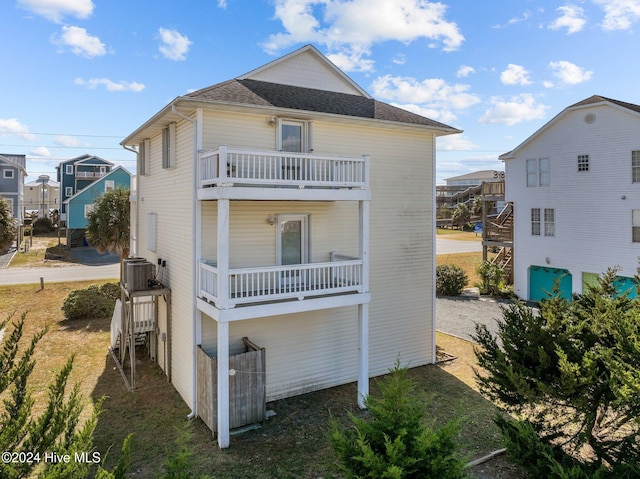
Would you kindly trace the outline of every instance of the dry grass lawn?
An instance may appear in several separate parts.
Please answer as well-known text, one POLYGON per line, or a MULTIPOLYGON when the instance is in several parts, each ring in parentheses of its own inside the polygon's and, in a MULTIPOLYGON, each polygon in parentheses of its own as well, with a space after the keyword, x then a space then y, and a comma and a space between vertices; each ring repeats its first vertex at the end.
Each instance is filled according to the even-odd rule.
MULTIPOLYGON (((63 300, 71 290, 85 287, 90 283, 57 283, 39 291, 39 285, 0 286, 0 315, 4 317, 13 310, 18 314, 28 310, 25 339, 47 325, 50 330, 37 346, 36 365, 30 385, 41 408, 47 385, 71 354, 76 354, 73 380, 80 384, 86 403, 85 417, 99 398, 104 397, 103 408, 94 437, 97 450, 101 452, 106 466, 113 467, 126 434, 133 433, 131 477, 154 478, 162 475, 164 459, 176 449, 176 438, 186 431, 188 447, 193 451, 194 477, 204 473, 220 479, 253 478, 314 478, 335 476, 332 468, 333 454, 327 442, 328 422, 331 417, 347 422, 347 413, 366 414, 356 408, 356 386, 351 384, 267 404, 276 414, 259 429, 232 436, 230 449, 222 451, 218 449, 209 431, 199 419, 187 421, 188 408, 157 366, 139 354, 137 390, 129 393, 108 352, 110 319, 65 321, 60 308, 63 300)), ((411 368, 410 375, 418 384, 416 393, 424 398, 429 420, 436 424, 461 416, 461 442, 470 460, 485 455, 501 447, 498 431, 492 421, 496 408, 476 392, 472 370, 474 358, 470 343, 438 333, 438 345, 459 358, 439 366, 411 368)), ((479 479, 503 479, 524 477, 514 466, 501 458, 472 469, 473 477, 479 479)), ((371 384, 372 395, 377 393, 375 378, 371 384)))

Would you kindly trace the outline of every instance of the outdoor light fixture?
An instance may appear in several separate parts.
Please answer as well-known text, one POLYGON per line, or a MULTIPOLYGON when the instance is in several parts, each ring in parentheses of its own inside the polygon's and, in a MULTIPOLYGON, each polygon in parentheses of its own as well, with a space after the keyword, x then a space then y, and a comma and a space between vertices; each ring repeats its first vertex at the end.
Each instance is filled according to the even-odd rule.
POLYGON ((276 125, 277 119, 275 116, 270 116, 272 117, 268 117, 267 121, 268 125, 272 127, 276 125))
POLYGON ((266 222, 271 225, 275 225, 277 221, 277 219, 274 215, 270 215, 266 218, 266 222))

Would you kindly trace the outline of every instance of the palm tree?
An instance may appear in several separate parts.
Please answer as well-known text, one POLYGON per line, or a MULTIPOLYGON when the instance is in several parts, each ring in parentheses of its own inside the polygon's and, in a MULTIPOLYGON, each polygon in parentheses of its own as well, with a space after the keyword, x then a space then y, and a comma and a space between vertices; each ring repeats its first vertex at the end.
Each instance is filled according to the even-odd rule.
POLYGON ((120 257, 121 278, 123 259, 129 255, 130 245, 130 210, 129 189, 117 188, 107 192, 95 200, 93 209, 88 215, 88 223, 86 235, 90 243, 100 253, 108 252, 113 253, 118 253, 120 257))

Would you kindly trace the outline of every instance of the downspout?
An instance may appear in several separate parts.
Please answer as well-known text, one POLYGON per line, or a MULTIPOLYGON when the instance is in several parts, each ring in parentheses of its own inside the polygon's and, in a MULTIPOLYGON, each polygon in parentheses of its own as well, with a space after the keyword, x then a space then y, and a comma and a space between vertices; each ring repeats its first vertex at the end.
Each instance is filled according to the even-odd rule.
POLYGON ((193 340, 192 349, 192 404, 191 411, 186 418, 191 419, 197 415, 197 361, 196 348, 201 336, 200 317, 195 301, 198 292, 197 275, 197 262, 198 247, 200 242, 199 238, 200 230, 197 226, 200 211, 196 187, 198 178, 197 163, 198 146, 199 140, 198 135, 197 120, 192 119, 177 110, 175 104, 172 104, 172 113, 189 122, 193 125, 194 129, 193 134, 193 166, 192 201, 192 264, 193 268, 192 273, 193 292, 192 297, 192 336, 193 340))

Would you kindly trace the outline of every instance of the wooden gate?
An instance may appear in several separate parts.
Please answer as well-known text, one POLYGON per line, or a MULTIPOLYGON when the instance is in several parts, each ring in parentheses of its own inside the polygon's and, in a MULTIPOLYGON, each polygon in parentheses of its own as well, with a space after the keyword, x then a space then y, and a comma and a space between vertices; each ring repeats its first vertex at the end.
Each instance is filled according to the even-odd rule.
MULTIPOLYGON (((245 337, 243 340, 246 352, 229 356, 229 370, 235 370, 235 374, 229 377, 230 411, 230 430, 247 425, 264 421, 266 408, 266 385, 265 376, 266 372, 265 349, 257 346, 245 337)), ((217 359, 211 356, 198 345, 197 357, 198 392, 197 403, 197 414, 210 429, 213 433, 217 433, 217 359)))

